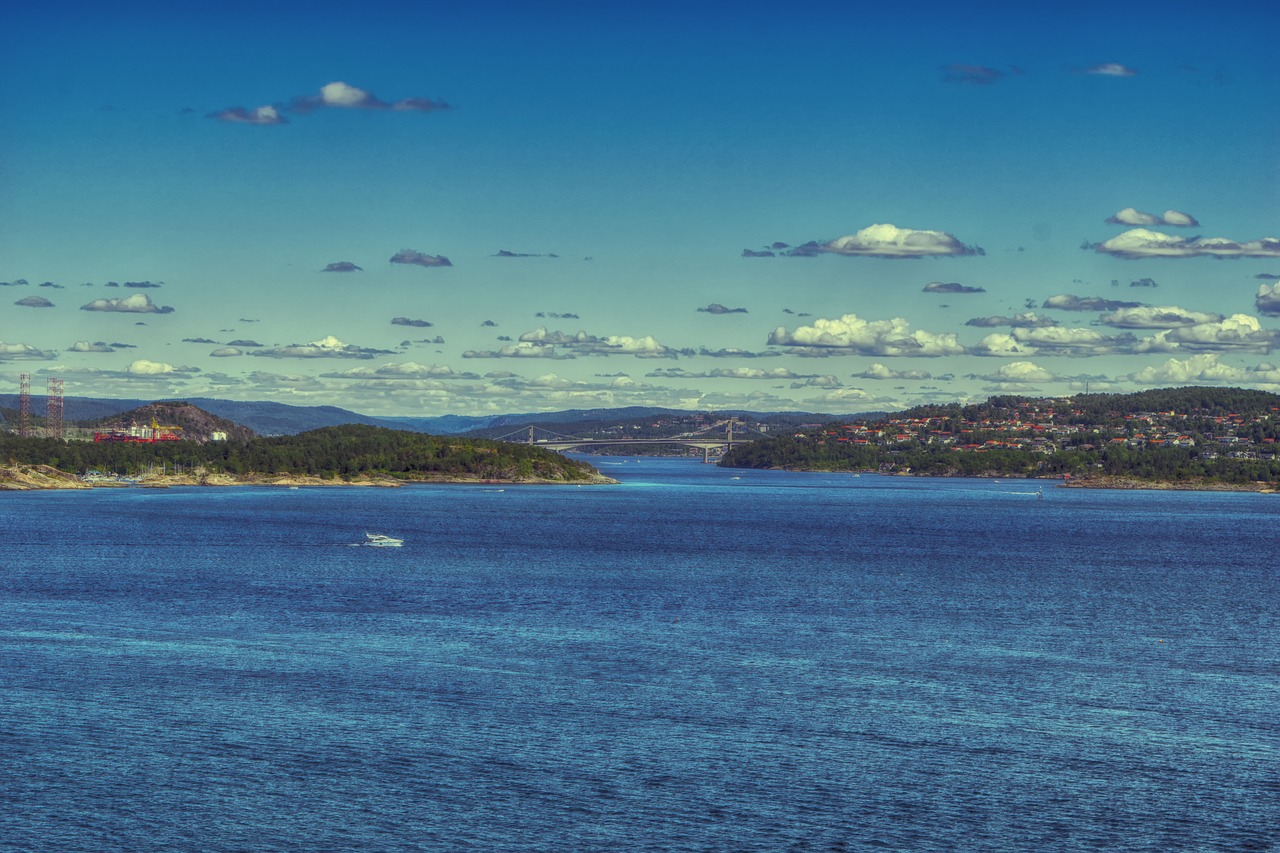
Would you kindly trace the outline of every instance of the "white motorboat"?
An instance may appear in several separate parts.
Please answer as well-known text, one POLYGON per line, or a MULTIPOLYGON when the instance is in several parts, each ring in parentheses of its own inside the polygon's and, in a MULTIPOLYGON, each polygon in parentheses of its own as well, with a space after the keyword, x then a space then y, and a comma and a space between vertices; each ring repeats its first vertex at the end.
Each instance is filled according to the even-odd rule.
POLYGON ((402 547, 404 540, 396 538, 381 534, 370 533, 366 532, 366 541, 364 545, 376 547, 402 547))

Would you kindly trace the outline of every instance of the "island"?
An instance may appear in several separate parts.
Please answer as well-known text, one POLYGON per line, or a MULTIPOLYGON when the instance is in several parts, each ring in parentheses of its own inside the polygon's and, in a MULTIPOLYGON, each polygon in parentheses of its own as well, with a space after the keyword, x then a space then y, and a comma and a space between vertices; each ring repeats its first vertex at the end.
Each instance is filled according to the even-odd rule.
POLYGON ((142 429, 137 440, 68 441, 60 439, 0 435, 0 490, 137 486, 220 486, 243 485, 310 486, 330 485, 395 486, 407 483, 598 484, 617 483, 583 462, 532 446, 488 440, 438 436, 363 425, 323 427, 296 435, 209 440, 157 438, 160 427, 142 429))

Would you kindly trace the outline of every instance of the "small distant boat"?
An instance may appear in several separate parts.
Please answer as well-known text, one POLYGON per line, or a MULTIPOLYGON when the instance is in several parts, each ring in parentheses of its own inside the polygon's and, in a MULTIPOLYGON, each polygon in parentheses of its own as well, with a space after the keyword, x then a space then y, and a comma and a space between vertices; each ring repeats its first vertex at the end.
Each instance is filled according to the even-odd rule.
POLYGON ((367 546, 378 547, 402 547, 404 540, 396 538, 381 534, 369 533, 365 533, 367 541, 363 544, 367 546))

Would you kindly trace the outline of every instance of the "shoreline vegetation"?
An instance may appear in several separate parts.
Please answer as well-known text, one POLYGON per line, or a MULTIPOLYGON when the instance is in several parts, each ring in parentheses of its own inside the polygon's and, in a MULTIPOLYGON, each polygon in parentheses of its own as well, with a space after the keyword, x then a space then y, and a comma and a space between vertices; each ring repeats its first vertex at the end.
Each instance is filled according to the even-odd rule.
MULTIPOLYGON (((1099 394, 1063 398, 993 397, 981 404, 924 405, 898 413, 782 428, 767 437, 731 448, 718 463, 723 468, 808 472, 1033 480, 1073 488, 1276 492, 1280 485, 1280 394, 1232 388, 1183 387, 1121 395, 1099 394)), ((108 441, 81 441, 0 435, 0 490, 63 488, 263 485, 292 487, 336 485, 391 487, 412 482, 474 484, 616 484, 587 463, 532 445, 453 435, 441 436, 353 424, 276 437, 255 437, 232 422, 216 419, 187 402, 149 404, 131 415, 152 421, 154 437, 115 430, 108 441), (156 427, 158 415, 176 426, 156 427)))
POLYGON ((340 485, 392 487, 409 483, 594 485, 616 483, 586 463, 538 447, 487 440, 437 436, 359 425, 323 428, 291 436, 218 441, 94 442, 0 436, 0 490, 24 490, 58 488, 268 485, 290 487, 340 485))
POLYGON ((733 448, 720 463, 725 468, 836 472, 870 472, 892 475, 1023 479, 1058 482, 1067 487, 1088 488, 1275 492, 1280 485, 1280 394, 1232 388, 1185 387, 1118 395, 1100 394, 1064 398, 992 397, 984 403, 921 406, 885 417, 811 425, 733 448))

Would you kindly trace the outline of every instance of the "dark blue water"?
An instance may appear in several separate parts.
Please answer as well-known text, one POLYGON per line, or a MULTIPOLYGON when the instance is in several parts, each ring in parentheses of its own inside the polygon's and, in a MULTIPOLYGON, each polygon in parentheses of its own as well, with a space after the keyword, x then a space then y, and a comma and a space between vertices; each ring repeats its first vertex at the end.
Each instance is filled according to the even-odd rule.
POLYGON ((1280 496, 1047 489, 1041 501, 1027 483, 731 472, 679 459, 604 465, 622 487, 149 490, 0 494, 0 848, 18 850, 1066 850, 1272 850, 1280 841, 1280 496), (366 530, 405 537, 403 549, 351 548, 366 530))

